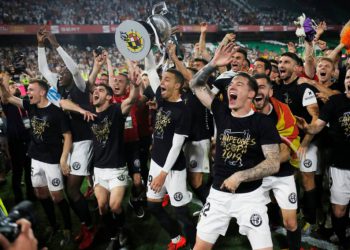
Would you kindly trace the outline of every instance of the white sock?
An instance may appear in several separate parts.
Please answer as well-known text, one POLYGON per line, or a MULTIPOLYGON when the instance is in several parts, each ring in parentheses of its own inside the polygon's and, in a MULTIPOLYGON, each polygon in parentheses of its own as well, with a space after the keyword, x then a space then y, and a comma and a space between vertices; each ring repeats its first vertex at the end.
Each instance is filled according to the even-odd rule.
POLYGON ((170 241, 173 241, 171 242, 175 244, 179 242, 181 238, 181 237, 179 234, 178 236, 174 238, 170 241))

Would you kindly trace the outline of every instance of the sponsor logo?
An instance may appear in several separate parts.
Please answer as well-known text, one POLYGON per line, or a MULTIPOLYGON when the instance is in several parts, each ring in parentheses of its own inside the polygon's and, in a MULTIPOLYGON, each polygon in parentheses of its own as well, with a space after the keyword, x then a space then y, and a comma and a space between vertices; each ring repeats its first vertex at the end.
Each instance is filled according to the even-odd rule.
POLYGON ((180 192, 178 192, 174 194, 174 199, 177 201, 181 201, 183 198, 183 194, 180 192))
POLYGON ((61 182, 59 178, 54 178, 52 181, 52 185, 56 187, 60 185, 60 181, 61 182))
POLYGON ((254 214, 250 217, 250 221, 253 226, 258 227, 262 224, 262 217, 258 214, 254 214))
POLYGON ((75 170, 79 170, 81 168, 81 164, 79 162, 75 162, 72 164, 72 168, 75 170))
POLYGON ((312 161, 309 159, 305 159, 303 162, 303 163, 306 168, 310 168, 312 165, 312 161))
POLYGON ((288 198, 289 202, 293 204, 295 204, 297 201, 297 197, 296 192, 295 194, 294 192, 290 194, 288 198))

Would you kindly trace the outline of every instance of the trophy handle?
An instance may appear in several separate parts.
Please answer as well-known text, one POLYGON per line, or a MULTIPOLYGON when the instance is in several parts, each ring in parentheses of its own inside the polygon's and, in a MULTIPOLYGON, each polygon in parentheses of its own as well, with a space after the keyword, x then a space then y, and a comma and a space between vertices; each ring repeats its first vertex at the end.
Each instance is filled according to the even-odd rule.
POLYGON ((165 2, 163 1, 164 2, 160 2, 154 5, 153 6, 152 11, 152 15, 157 14, 164 15, 168 13, 168 10, 165 2), (156 12, 157 8, 160 8, 159 12, 156 12))

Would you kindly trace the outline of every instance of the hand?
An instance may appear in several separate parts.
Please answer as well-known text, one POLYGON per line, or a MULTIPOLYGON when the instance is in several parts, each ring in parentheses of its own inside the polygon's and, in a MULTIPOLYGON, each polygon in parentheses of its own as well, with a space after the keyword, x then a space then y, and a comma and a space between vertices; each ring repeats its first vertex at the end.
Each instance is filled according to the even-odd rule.
POLYGON ((304 118, 297 116, 295 116, 297 125, 300 129, 305 130, 307 129, 308 125, 308 124, 304 118))
POLYGON ((208 24, 206 22, 202 22, 201 21, 200 26, 201 33, 206 33, 207 32, 208 24))
POLYGON ((53 47, 57 49, 60 45, 59 44, 56 39, 55 35, 50 32, 47 33, 47 38, 53 47))
POLYGON ((38 241, 35 237, 31 228, 31 224, 28 220, 24 219, 19 219, 16 223, 21 226, 21 231, 19 235, 13 243, 10 243, 1 233, 0 236, 0 246, 5 250, 37 250, 38 245, 38 241))
POLYGON ((130 83, 135 87, 140 87, 142 83, 142 77, 141 70, 139 68, 133 67, 134 68, 129 68, 129 71, 128 76, 130 80, 130 83))
POLYGON ((226 189, 231 192, 234 193, 239 186, 241 184, 242 180, 240 172, 236 172, 228 178, 224 180, 224 181, 221 186, 220 189, 226 189))
POLYGON ((317 92, 319 93, 316 93, 317 98, 321 100, 321 101, 325 103, 329 100, 329 96, 326 94, 321 92, 317 92))
POLYGON ((322 40, 318 40, 317 43, 317 44, 322 51, 326 49, 327 49, 327 43, 326 42, 322 40))
POLYGON ((233 42, 233 43, 235 42, 236 34, 232 33, 227 33, 223 39, 222 42, 223 45, 227 45, 229 42, 233 42))
POLYGON ((295 53, 296 53, 296 48, 294 43, 293 42, 289 42, 287 43, 288 51, 288 52, 295 53))
POLYGON ((173 35, 180 31, 180 27, 179 26, 175 26, 171 28, 171 35, 173 35))
POLYGON ((70 167, 67 162, 67 159, 61 159, 60 164, 61 170, 63 174, 63 175, 67 176, 69 175, 71 170, 70 167))
POLYGON ((159 175, 153 179, 150 185, 151 191, 152 189, 155 193, 159 193, 161 190, 163 186, 167 176, 167 175, 168 174, 163 171, 161 171, 159 175))
POLYGON ((97 115, 89 111, 82 109, 80 110, 80 114, 82 114, 84 118, 84 120, 88 122, 90 121, 94 121, 95 117, 97 117, 97 115))
POLYGON ((46 38, 47 32, 45 28, 46 27, 42 27, 38 30, 37 35, 37 39, 39 48, 40 47, 44 47, 44 42, 46 38))
POLYGON ((157 107, 157 102, 154 100, 148 100, 150 101, 146 102, 146 106, 147 104, 149 108, 151 110, 156 110, 158 106, 157 107))
POLYGON ((108 52, 104 50, 102 54, 98 55, 97 55, 94 50, 93 52, 94 60, 94 65, 96 65, 100 70, 102 66, 106 63, 108 56, 108 52))
POLYGON ((211 63, 216 67, 226 66, 226 65, 230 64, 233 59, 232 57, 236 50, 234 47, 234 43, 229 43, 229 44, 222 46, 218 47, 212 60, 211 63))
POLYGON ((304 146, 300 145, 299 149, 298 147, 297 155, 300 160, 301 160, 305 159, 306 153, 308 149, 308 146, 304 146))
POLYGON ((177 58, 176 51, 176 45, 173 43, 168 43, 167 47, 168 53, 171 59, 173 59, 177 58))
POLYGON ((325 21, 321 21, 318 25, 316 30, 316 34, 314 40, 315 41, 317 41, 321 36, 324 32, 326 29, 327 31, 327 25, 325 21))

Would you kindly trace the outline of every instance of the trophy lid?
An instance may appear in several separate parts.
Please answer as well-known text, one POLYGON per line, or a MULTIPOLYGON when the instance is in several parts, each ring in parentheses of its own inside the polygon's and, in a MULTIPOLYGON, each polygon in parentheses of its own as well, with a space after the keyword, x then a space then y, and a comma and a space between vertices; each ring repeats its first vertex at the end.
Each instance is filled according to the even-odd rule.
POLYGON ((121 54, 126 58, 137 61, 145 58, 151 49, 151 45, 150 36, 146 28, 140 23, 136 21, 126 20, 119 25, 116 30, 115 35, 115 39, 116 45, 121 54))

